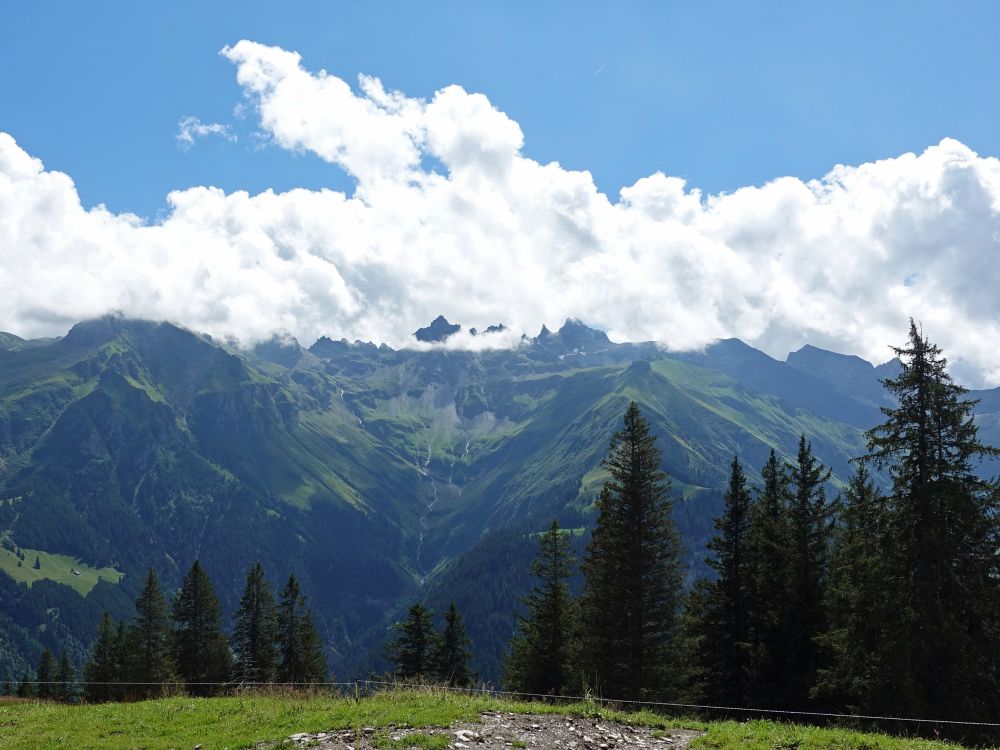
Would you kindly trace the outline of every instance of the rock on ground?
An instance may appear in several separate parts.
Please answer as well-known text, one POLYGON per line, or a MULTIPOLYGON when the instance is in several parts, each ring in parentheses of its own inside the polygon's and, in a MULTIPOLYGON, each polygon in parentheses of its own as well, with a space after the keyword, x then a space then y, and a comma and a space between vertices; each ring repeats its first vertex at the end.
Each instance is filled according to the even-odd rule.
POLYGON ((405 738, 414 735, 444 735, 449 739, 448 747, 457 750, 522 748, 526 750, 623 750, 627 748, 649 748, 653 750, 682 750, 702 732, 678 729, 659 730, 579 716, 517 714, 502 712, 484 712, 479 723, 459 722, 447 728, 433 727, 418 728, 394 726, 379 730, 369 727, 359 730, 332 730, 327 732, 294 734, 287 738, 297 746, 334 750, 374 750, 385 739, 392 740, 395 747, 406 748, 405 738))

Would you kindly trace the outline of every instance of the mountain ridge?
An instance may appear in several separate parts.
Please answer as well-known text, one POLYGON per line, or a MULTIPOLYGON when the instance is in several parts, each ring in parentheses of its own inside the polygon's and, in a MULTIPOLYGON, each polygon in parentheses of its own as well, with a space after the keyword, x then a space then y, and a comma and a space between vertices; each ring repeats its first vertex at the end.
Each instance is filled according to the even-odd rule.
MULTIPOLYGON (((80 659, 102 607, 123 618, 141 573, 154 566, 172 587, 195 556, 210 570, 228 612, 248 566, 258 558, 276 579, 294 572, 311 595, 328 654, 338 674, 350 673, 378 640, 399 605, 415 596, 435 596, 458 560, 504 529, 544 527, 556 515, 569 527, 587 529, 593 518, 592 503, 603 477, 599 464, 628 402, 635 399, 651 421, 678 499, 676 513, 688 546, 688 563, 697 568, 719 506, 728 460, 739 453, 752 475, 772 448, 790 459, 803 432, 842 484, 864 444, 863 431, 878 419, 877 403, 845 392, 828 364, 843 356, 809 351, 783 363, 732 339, 697 353, 670 353, 653 344, 618 344, 576 320, 505 350, 401 349, 320 338, 308 349, 284 335, 246 351, 168 323, 109 317, 80 323, 61 339, 0 352, 0 543, 73 556, 96 568, 108 564, 126 575, 118 584, 102 581, 84 598, 53 582, 23 590, 0 573, 0 613, 20 635, 5 668, 12 674, 57 633, 80 659)), ((481 672, 496 675, 499 632, 512 623, 515 602, 506 601, 507 610, 468 613, 470 632, 490 655, 481 672)), ((1000 436, 999 390, 982 392, 979 418, 987 435, 1000 436)), ((851 372, 870 372, 850 359, 851 372)), ((515 534, 505 544, 528 544, 515 534)))

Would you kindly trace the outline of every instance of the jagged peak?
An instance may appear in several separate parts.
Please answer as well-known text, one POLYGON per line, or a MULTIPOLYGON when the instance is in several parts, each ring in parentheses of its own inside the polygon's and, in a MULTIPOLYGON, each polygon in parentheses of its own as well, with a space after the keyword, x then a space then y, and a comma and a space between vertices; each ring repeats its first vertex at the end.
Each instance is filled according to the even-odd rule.
POLYGON ((452 335, 461 330, 461 324, 452 324, 443 315, 439 315, 431 322, 429 326, 417 329, 412 335, 419 341, 428 342, 442 342, 452 335))

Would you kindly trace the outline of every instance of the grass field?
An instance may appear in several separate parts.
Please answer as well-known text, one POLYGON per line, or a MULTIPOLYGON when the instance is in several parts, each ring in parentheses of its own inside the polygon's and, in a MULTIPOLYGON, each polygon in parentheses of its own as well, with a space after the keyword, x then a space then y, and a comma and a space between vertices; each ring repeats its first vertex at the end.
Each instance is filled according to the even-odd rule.
POLYGON ((231 750, 254 747, 263 742, 279 748, 283 738, 295 733, 407 724, 414 727, 447 726, 459 720, 476 720, 483 709, 536 713, 563 713, 619 719, 635 725, 702 729, 707 733, 694 741, 693 750, 947 750, 959 747, 946 743, 764 721, 706 723, 665 717, 648 712, 622 714, 598 708, 593 704, 554 705, 537 703, 520 703, 486 697, 450 694, 429 690, 382 693, 356 701, 348 698, 271 695, 197 699, 171 698, 130 704, 66 705, 31 702, 0 702, 0 748, 7 750, 99 750, 193 748, 198 744, 205 750, 231 750))
POLYGON ((123 574, 111 567, 97 569, 83 563, 79 559, 64 555, 48 553, 40 550, 22 549, 25 555, 24 561, 20 561, 16 554, 5 548, 0 548, 0 569, 18 581, 26 583, 29 587, 37 581, 47 579, 71 587, 82 596, 87 596, 101 578, 117 585, 123 574), (37 557, 40 567, 33 568, 37 557))

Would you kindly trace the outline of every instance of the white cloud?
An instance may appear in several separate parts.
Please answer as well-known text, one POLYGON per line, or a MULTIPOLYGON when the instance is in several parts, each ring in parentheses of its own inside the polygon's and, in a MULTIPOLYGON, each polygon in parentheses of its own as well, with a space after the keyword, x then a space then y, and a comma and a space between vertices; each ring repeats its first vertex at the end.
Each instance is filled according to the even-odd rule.
POLYGON ((180 147, 185 150, 189 149, 197 139, 213 135, 218 136, 230 142, 237 142, 237 136, 231 132, 229 126, 217 123, 202 123, 199 117, 191 116, 185 116, 180 119, 178 126, 178 132, 175 137, 180 147))
POLYGON ((307 344, 321 334, 406 344, 410 333, 441 313, 467 327, 503 322, 517 335, 573 317, 605 329, 616 340, 658 340, 673 348, 697 348, 718 337, 737 336, 779 357, 807 342, 881 361, 890 357, 887 344, 901 342, 911 314, 974 381, 1000 385, 1000 160, 980 157, 958 141, 946 140, 921 152, 858 166, 837 166, 819 181, 784 178, 724 195, 703 195, 677 178, 657 173, 628 185, 614 201, 598 191, 590 175, 524 157, 522 129, 483 96, 449 85, 427 101, 388 91, 376 79, 361 77, 356 88, 329 73, 306 71, 296 53, 244 41, 224 50, 265 133, 281 148, 311 152, 349 172, 358 182, 354 196, 328 190, 247 195, 202 186, 169 194, 170 213, 155 225, 99 208, 84 211, 69 176, 45 170, 6 135, 0 135, 0 327, 25 335, 63 334, 71 321, 117 308, 130 315, 170 319, 200 330, 252 341, 284 328, 307 344))

